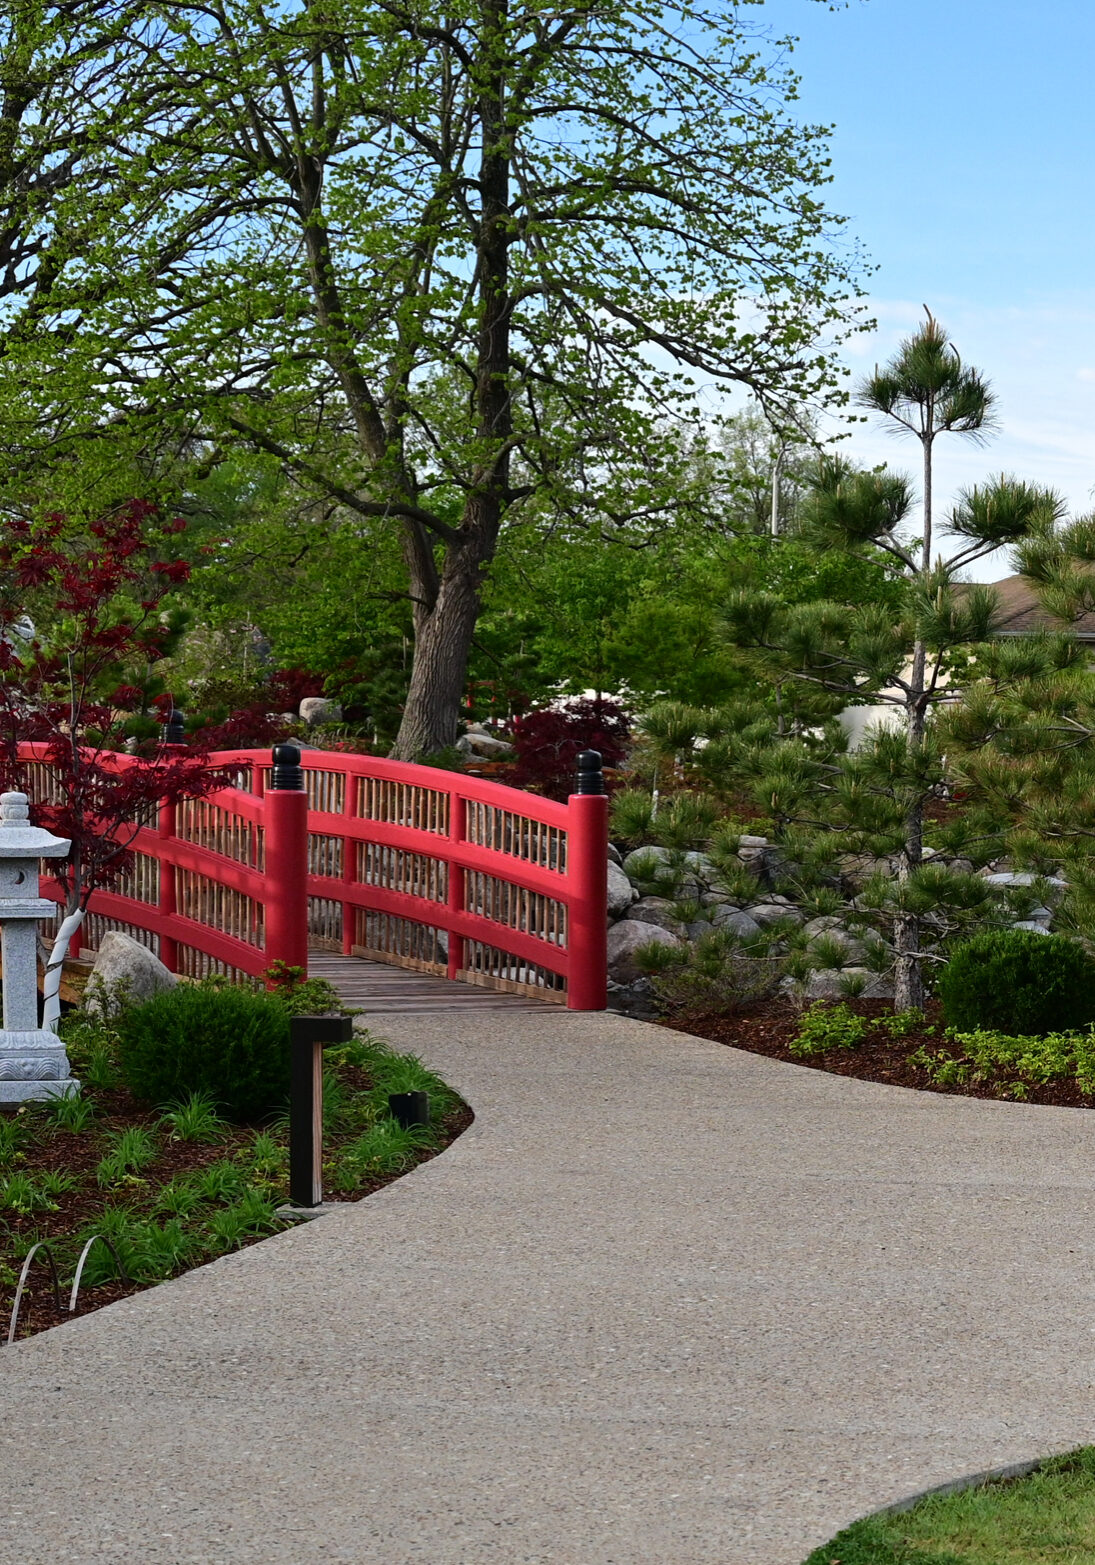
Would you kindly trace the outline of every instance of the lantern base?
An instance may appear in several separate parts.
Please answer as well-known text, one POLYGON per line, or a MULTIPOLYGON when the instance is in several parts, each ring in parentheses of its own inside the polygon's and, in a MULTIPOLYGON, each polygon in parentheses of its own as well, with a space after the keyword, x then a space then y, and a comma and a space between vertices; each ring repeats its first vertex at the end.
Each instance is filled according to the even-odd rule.
POLYGON ((71 1076, 69 1063, 63 1042, 53 1033, 42 1029, 23 1031, 0 1029, 0 1105, 54 1096, 79 1089, 79 1084, 71 1076))
POLYGON ((16 1080, 0 1080, 0 1110, 30 1101, 43 1100, 70 1094, 77 1095, 82 1085, 74 1076, 62 1079, 16 1080))

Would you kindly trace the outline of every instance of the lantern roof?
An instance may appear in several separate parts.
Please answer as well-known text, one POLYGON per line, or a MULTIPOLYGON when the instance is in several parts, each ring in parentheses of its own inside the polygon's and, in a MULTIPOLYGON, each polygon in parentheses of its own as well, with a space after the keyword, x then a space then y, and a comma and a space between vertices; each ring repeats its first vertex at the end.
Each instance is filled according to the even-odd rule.
POLYGON ((28 796, 24 793, 13 791, 0 794, 0 859, 29 859, 62 857, 69 852, 70 840, 57 837, 44 829, 30 824, 28 796))

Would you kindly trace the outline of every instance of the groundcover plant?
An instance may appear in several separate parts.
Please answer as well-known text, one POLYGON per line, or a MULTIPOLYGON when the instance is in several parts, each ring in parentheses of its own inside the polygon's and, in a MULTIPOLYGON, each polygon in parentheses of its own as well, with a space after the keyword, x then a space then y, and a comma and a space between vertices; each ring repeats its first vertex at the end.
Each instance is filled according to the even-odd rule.
MULTIPOLYGON (((81 1314, 276 1232, 288 1225, 276 1210, 288 1195, 288 1122, 284 1111, 251 1123, 231 1123, 210 1096, 192 1092, 157 1106, 137 1100, 123 1082, 119 1061, 118 1014, 96 1015, 80 1009, 64 1019, 63 1030, 80 1092, 12 1110, 0 1118, 0 1327, 5 1332, 24 1259, 41 1240, 47 1244, 33 1259, 20 1305, 16 1336, 23 1337, 70 1317, 57 1307, 48 1258, 54 1259, 65 1305, 83 1248, 96 1233, 109 1242, 92 1244, 84 1264, 77 1310, 81 1314)), ((369 1034, 358 1034, 352 1042, 324 1053, 324 1199, 355 1200, 382 1186, 446 1146, 471 1120, 470 1110, 414 1056, 396 1054, 369 1034), (431 1110, 431 1125, 404 1130, 388 1113, 389 1093, 427 1091, 431 1110)))

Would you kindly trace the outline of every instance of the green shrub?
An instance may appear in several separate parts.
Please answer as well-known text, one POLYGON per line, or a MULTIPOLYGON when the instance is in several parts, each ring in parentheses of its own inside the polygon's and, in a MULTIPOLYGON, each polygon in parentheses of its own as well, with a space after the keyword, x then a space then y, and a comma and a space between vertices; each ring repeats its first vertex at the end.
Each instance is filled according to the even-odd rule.
POLYGON ((230 1120, 250 1121, 284 1105, 289 1092, 289 1015, 279 998, 252 991, 203 983, 193 985, 181 984, 126 1012, 118 1022, 120 1063, 126 1083, 137 1097, 157 1104, 176 1103, 197 1092, 216 1103, 230 1120))
POLYGON ((985 931, 956 949, 938 979, 938 992, 948 1024, 964 1032, 990 1028, 1014 1035, 1036 1035, 1084 1028, 1095 1019, 1095 963, 1079 945, 1065 937, 1018 930, 985 931))

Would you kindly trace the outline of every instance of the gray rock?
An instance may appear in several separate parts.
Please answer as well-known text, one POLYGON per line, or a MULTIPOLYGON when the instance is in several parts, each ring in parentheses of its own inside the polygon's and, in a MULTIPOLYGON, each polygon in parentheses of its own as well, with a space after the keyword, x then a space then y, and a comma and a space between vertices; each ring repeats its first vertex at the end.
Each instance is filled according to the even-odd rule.
POLYGON ((644 897, 633 903, 625 915, 627 919, 666 929, 675 934, 679 929, 680 922, 676 915, 673 902, 667 899, 655 897, 644 897))
POLYGON ((869 944, 877 943, 879 938, 872 930, 854 933, 845 928, 839 919, 827 915, 810 921, 804 926, 811 939, 811 945, 816 940, 822 938, 836 942, 848 963, 859 963, 865 958, 869 944))
POLYGON ((1040 877, 1028 872, 1000 871, 983 875, 988 884, 1004 889, 1015 888, 1027 888, 1034 884, 1036 880, 1044 880, 1050 889, 1060 897, 1068 888, 1068 881, 1056 876, 1040 877))
POLYGON ((304 697, 299 704, 299 717, 310 726, 332 723, 342 722, 342 708, 339 703, 324 697, 304 697))
POLYGON ((650 979, 642 977, 627 985, 608 980, 606 1000, 607 1009, 623 1015, 645 1020, 656 1017, 658 1009, 650 979))
POLYGON ((613 925, 607 934, 607 968, 609 980, 622 984, 631 984, 642 975, 634 955, 640 947, 652 943, 662 944, 675 949, 682 949, 682 942, 667 930, 655 925, 626 918, 613 925))
POLYGON ((1015 922, 1011 927, 1017 930, 1029 931, 1047 935, 1051 933, 1047 925, 1032 919, 1030 920, 1024 920, 1015 922))
POLYGON ((858 977, 865 979, 865 985, 859 997, 874 999, 893 999, 894 987, 892 980, 871 972, 866 968, 851 966, 841 969, 825 969, 812 972, 807 980, 805 992, 808 999, 843 998, 845 990, 841 980, 858 977))
POLYGON ((512 755, 512 746, 505 741, 485 733, 472 732, 461 735, 456 742, 456 749, 466 756, 489 760, 504 759, 512 755))
MULTIPOLYGON (((670 850, 657 846, 651 846, 634 850, 625 857, 622 867, 633 883, 640 886, 651 881, 657 876, 669 873, 670 850)), ((677 871, 676 894, 682 897, 698 899, 705 888, 689 866, 677 871)))
POLYGON ((764 926, 782 920, 788 920, 798 924, 803 923, 803 915, 796 909, 786 903, 778 903, 774 901, 747 906, 743 911, 759 925, 764 926))
POLYGON ((124 984, 133 1000, 142 1002, 177 984, 178 979, 151 951, 130 936, 118 931, 110 931, 104 935, 89 979, 88 1010, 97 1009, 96 980, 108 990, 119 984, 124 984))
POLYGON ((629 876, 635 875, 640 867, 646 864, 656 864, 660 867, 666 863, 669 857, 669 850, 659 846, 644 846, 631 851, 624 857, 622 867, 629 876))
POLYGON ((717 881, 718 877, 718 871, 708 856, 700 852, 691 851, 685 854, 685 862, 694 877, 709 887, 717 881))
POLYGON ((762 848, 768 846, 768 837, 755 835, 744 834, 738 839, 739 849, 744 848, 762 848))
POLYGON ((697 920, 684 925, 684 933, 690 941, 696 941, 712 933, 714 926, 706 920, 697 920))
POLYGON ((623 863, 623 857, 620 852, 610 841, 607 845, 607 854, 609 861, 621 867, 623 863))
POLYGON ((753 940, 760 932, 760 924, 747 913, 735 908, 729 907, 725 909, 715 909, 713 921, 716 928, 729 930, 743 940, 753 940))
POLYGON ((631 906, 636 897, 636 891, 621 867, 610 861, 606 865, 607 885, 607 902, 608 916, 614 920, 623 917, 631 906))

